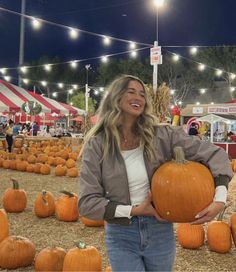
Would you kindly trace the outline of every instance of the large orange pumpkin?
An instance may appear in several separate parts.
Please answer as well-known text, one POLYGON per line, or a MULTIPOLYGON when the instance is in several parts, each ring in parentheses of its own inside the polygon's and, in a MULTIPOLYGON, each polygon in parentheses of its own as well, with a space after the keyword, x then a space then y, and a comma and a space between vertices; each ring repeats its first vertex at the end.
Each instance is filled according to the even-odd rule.
POLYGON ((180 245, 185 248, 192 249, 197 249, 201 247, 204 243, 205 233, 204 229, 202 225, 195 225, 188 223, 179 223, 177 226, 177 239, 180 245))
POLYGON ((36 251, 35 245, 28 239, 20 236, 10 236, 6 238, 1 242, 0 251, 0 267, 4 269, 14 269, 31 265, 34 259, 34 258, 36 251))
POLYGON ((25 210, 27 203, 27 196, 26 192, 22 189, 19 189, 19 184, 15 179, 11 179, 13 183, 13 188, 9 188, 4 192, 3 197, 3 205, 4 209, 8 212, 21 212, 25 210))
POLYGON ((96 248, 92 246, 87 246, 83 243, 78 243, 76 247, 69 250, 66 255, 64 260, 63 267, 63 271, 102 271, 102 260, 100 254, 96 248))
POLYGON ((153 175, 151 188, 154 206, 161 217, 169 221, 176 222, 191 222, 195 220, 195 216, 209 205, 213 200, 214 194, 215 192, 213 176, 207 167, 200 163, 185 160, 182 148, 178 147, 175 150, 175 160, 167 162, 160 166, 153 175))
POLYGON ((35 270, 38 271, 62 271, 63 267, 63 263, 66 253, 66 252, 63 248, 59 247, 52 248, 48 247, 46 248, 45 248, 39 252, 35 259, 35 270))
POLYGON ((52 193, 44 190, 42 192, 37 194, 34 204, 34 211, 36 215, 36 216, 44 218, 47 217, 54 215, 55 211, 55 201, 52 193))
POLYGON ((104 226, 104 220, 101 220, 97 221, 99 220, 94 220, 84 217, 80 217, 80 221, 86 226, 91 227, 100 227, 104 226))
POLYGON ((78 197, 77 195, 70 192, 65 191, 61 191, 62 195, 59 198, 56 203, 56 211, 55 209, 57 219, 68 222, 73 221, 77 221, 79 216, 78 207, 78 197))
POLYGON ((9 225, 7 215, 4 209, 0 209, 0 224, 1 228, 0 235, 0 242, 4 240, 5 238, 9 236, 9 225))
POLYGON ((77 177, 79 173, 77 168, 75 167, 68 169, 67 172, 68 176, 71 177, 77 177))

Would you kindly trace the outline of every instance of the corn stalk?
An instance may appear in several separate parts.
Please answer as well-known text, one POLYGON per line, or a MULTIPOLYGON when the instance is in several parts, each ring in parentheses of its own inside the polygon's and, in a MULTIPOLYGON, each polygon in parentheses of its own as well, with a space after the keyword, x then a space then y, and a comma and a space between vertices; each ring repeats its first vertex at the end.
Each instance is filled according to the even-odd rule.
POLYGON ((151 98, 151 102, 153 107, 153 113, 159 120, 159 122, 165 122, 167 116, 170 116, 169 108, 170 100, 170 91, 168 86, 164 83, 162 83, 158 88, 156 92, 153 89, 151 85, 149 85, 147 86, 147 90, 151 98))

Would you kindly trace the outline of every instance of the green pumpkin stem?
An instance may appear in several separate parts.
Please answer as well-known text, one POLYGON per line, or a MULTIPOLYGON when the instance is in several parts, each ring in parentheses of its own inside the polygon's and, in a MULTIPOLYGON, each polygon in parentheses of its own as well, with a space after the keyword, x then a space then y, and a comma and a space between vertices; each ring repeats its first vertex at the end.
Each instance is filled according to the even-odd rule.
POLYGON ((61 190, 60 193, 67 195, 69 197, 74 197, 74 194, 70 192, 65 190, 61 190))
POLYGON ((18 190, 19 188, 19 184, 17 180, 13 178, 11 178, 11 180, 13 183, 13 189, 18 190))
POLYGON ((86 244, 84 242, 80 242, 76 241, 77 242, 74 242, 77 248, 78 247, 80 249, 85 249, 86 248, 86 244))
POLYGON ((219 214, 217 218, 217 221, 222 221, 223 219, 224 214, 226 209, 227 209, 228 205, 225 205, 223 209, 219 214))
POLYGON ((182 147, 178 146, 177 145, 174 149, 175 161, 178 164, 184 164, 188 162, 185 158, 185 155, 182 147))

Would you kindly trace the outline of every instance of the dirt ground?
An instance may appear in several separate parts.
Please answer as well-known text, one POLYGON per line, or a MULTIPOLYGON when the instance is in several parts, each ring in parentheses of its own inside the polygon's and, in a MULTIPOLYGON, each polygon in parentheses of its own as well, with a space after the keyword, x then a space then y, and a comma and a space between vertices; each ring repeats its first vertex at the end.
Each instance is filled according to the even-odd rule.
MULTIPOLYGON (((71 223, 58 221, 55 217, 40 219, 36 217, 33 211, 34 200, 37 193, 44 189, 53 193, 56 200, 60 195, 59 191, 63 189, 77 193, 79 188, 78 179, 66 177, 55 177, 53 172, 50 176, 27 173, 11 170, 0 169, 0 196, 6 189, 11 186, 10 178, 14 178, 18 180, 21 188, 27 192, 28 198, 28 203, 25 211, 18 214, 8 213, 10 225, 10 233, 13 235, 18 235, 26 237, 34 242, 38 252, 42 249, 48 246, 60 246, 67 250, 74 246, 73 241, 81 241, 94 246, 98 249, 102 257, 103 263, 103 270, 108 264, 104 239, 104 228, 93 228, 85 226, 79 221, 71 223)), ((198 250, 190 250, 181 248, 177 243, 177 252, 174 271, 236 271, 236 248, 232 246, 231 252, 226 254, 220 254, 208 251, 207 243, 198 250)), ((236 197, 236 177, 234 177, 229 188, 229 205, 236 197)), ((226 211, 224 220, 227 222, 232 212, 232 204, 226 211)), ((34 267, 31 266, 11 271, 34 271, 34 267)), ((2 201, 0 201, 0 206, 2 209, 2 201)))

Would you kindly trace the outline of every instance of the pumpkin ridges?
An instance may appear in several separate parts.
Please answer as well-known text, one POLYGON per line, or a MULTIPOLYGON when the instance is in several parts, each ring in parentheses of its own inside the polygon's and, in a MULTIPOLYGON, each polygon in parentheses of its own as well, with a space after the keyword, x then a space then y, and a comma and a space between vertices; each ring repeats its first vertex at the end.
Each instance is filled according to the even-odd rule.
POLYGON ((0 224, 1 228, 0 235, 0 242, 4 240, 5 238, 9 236, 9 225, 7 215, 4 209, 0 209, 0 224))
POLYGON ((179 162, 171 161, 160 166, 153 175, 151 188, 154 205, 161 217, 169 221, 176 222, 190 222, 195 220, 195 215, 209 205, 213 200, 215 191, 214 186, 214 181, 212 175, 207 167, 197 162, 188 161, 183 163, 179 162))
POLYGON ((37 194, 34 204, 34 211, 36 215, 36 216, 44 218, 47 217, 51 216, 55 214, 55 201, 52 193, 43 190, 41 193, 37 194))
POLYGON ((38 271, 62 271, 64 258, 65 258, 66 252, 63 248, 59 247, 52 248, 48 247, 43 249, 38 253, 38 254, 35 259, 35 270, 38 271))
POLYGON ((222 221, 225 210, 228 206, 225 206, 223 210, 218 216, 217 221, 215 220, 208 223, 207 233, 207 237, 209 250, 219 253, 225 253, 229 252, 232 246, 231 232, 230 227, 227 223, 222 221))
POLYGON ((63 271, 101 271, 102 269, 102 260, 100 254, 96 248, 92 246, 88 246, 85 248, 80 248, 76 247, 69 250, 66 255, 64 260, 63 267, 63 271))
POLYGON ((18 236, 10 236, 6 238, 1 242, 0 251, 0 267, 6 269, 15 269, 15 268, 28 266, 32 264, 36 251, 35 245, 28 239, 24 237, 18 236))
POLYGON ((27 202, 27 195, 25 191, 21 189, 19 189, 19 184, 15 179, 11 179, 11 180, 13 183, 13 188, 9 188, 4 192, 3 197, 3 205, 4 209, 8 212, 22 212, 26 208, 27 202))
POLYGON ((178 241, 182 247, 190 249, 196 249, 200 247, 204 244, 205 233, 204 229, 202 225, 192 225, 188 223, 179 223, 177 227, 177 237, 178 241))

